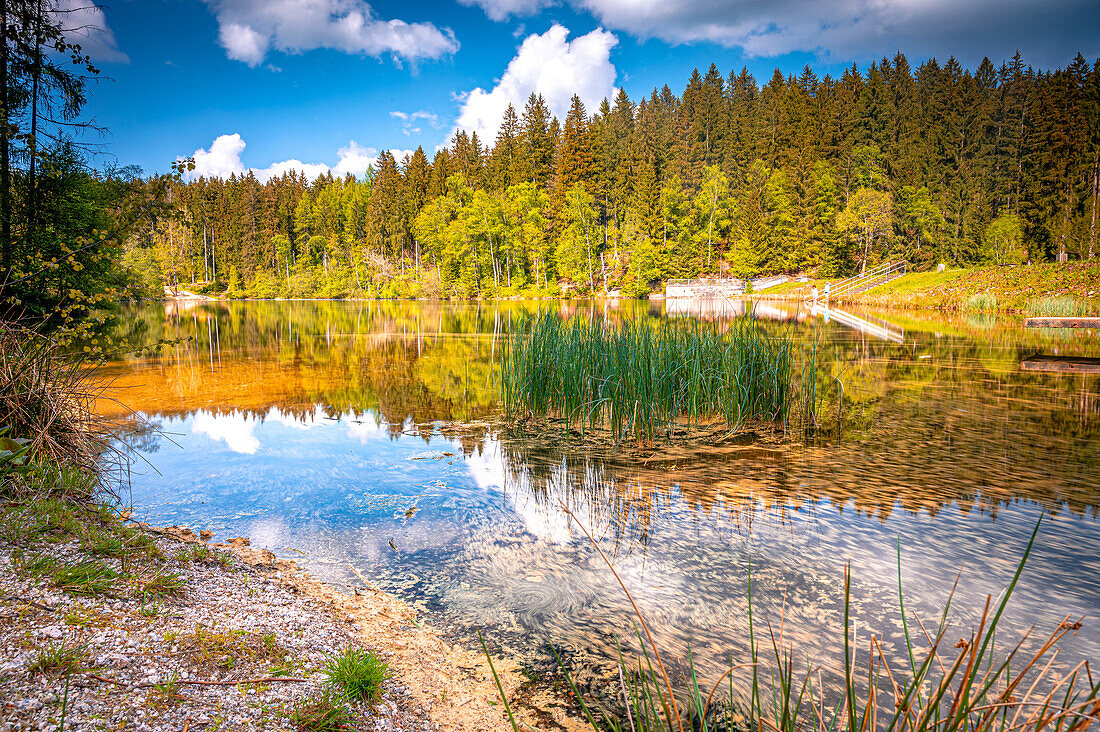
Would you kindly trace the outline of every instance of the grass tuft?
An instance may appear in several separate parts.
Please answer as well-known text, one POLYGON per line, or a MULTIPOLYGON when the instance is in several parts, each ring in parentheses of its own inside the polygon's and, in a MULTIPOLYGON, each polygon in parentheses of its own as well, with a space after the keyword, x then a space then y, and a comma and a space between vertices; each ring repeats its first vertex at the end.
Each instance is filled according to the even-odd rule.
POLYGON ((339 654, 329 656, 323 670, 328 683, 341 690, 348 698, 358 701, 374 701, 381 697, 382 683, 391 677, 392 673, 386 663, 373 652, 363 649, 349 649, 339 654))
POLYGON ((184 592, 186 582, 180 574, 169 570, 162 566, 150 566, 132 578, 133 594, 143 600, 158 599, 181 596, 184 592))
POLYGON ((289 716, 292 723, 302 732, 339 732, 352 729, 355 720, 355 716, 351 701, 341 691, 330 686, 324 686, 315 694, 297 702, 289 716))
POLYGON ((87 662, 88 656, 87 648, 83 645, 71 645, 65 642, 58 642, 38 651, 28 666, 28 670, 31 674, 58 675, 78 670, 87 662))
POLYGON ((51 578, 52 582, 58 589, 72 594, 83 595, 100 595, 107 594, 118 588, 122 575, 102 562, 94 560, 86 560, 71 564, 61 564, 52 574, 51 578))
POLYGON ((984 293, 976 293, 968 298, 965 303, 964 309, 971 312, 982 313, 996 313, 998 310, 998 300, 996 294, 984 293))

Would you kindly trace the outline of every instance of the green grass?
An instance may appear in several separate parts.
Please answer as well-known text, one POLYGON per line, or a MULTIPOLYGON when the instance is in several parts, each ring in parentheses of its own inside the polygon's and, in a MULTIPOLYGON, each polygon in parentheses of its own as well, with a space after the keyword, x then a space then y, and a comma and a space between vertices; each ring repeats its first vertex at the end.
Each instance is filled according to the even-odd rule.
POLYGON ((30 674, 58 675, 80 669, 88 661, 88 651, 84 645, 72 645, 65 642, 59 642, 38 650, 28 667, 30 674))
POLYGON ((1027 314, 1033 316, 1064 317, 1081 317, 1093 315, 1094 310, 1088 303, 1072 296, 1055 296, 1041 298, 1027 304, 1027 314))
POLYGON ((186 584, 182 576, 160 565, 150 565, 134 575, 131 580, 132 594, 146 601, 181 596, 184 592, 186 584))
POLYGON ((388 665, 374 653, 363 649, 349 649, 339 654, 329 656, 322 671, 328 683, 339 690, 350 699, 357 701, 373 701, 380 698, 383 682, 393 676, 388 665))
POLYGON ((988 293, 976 293, 968 298, 965 304, 964 309, 970 312, 981 313, 995 313, 998 309, 998 301, 996 295, 988 293))
POLYGON ((1095 313, 1100 307, 1097 297, 1100 283, 1100 263, 1094 261, 1067 262, 1013 266, 991 266, 910 273, 892 281, 845 299, 862 304, 902 308, 931 308, 951 310, 968 310, 968 300, 976 294, 985 293, 996 297, 999 313, 1026 312, 1033 314, 1032 310, 1037 304, 1066 297, 1074 298, 1085 314, 1095 313))
POLYGON ((876 295, 891 293, 898 294, 904 294, 943 286, 953 282, 966 275, 969 270, 961 269, 946 269, 942 272, 934 270, 922 272, 911 272, 864 292, 876 295))
POLYGON ((52 574, 50 578, 53 585, 59 589, 71 594, 82 595, 100 595, 107 594, 118 587, 121 574, 100 561, 92 560, 86 560, 71 564, 61 564, 52 574))
POLYGON ((297 702, 289 715, 290 721, 302 732, 339 732, 352 729, 355 722, 355 714, 350 700, 340 691, 329 686, 324 686, 315 694, 297 702))
POLYGON ((594 319, 563 320, 547 313, 530 321, 527 328, 515 331, 505 343, 501 368, 502 404, 510 419, 559 417, 582 427, 608 426, 620 439, 630 433, 638 439, 652 439, 682 418, 692 422, 720 419, 732 430, 753 419, 786 424, 791 408, 794 359, 791 337, 771 335, 754 318, 739 318, 724 331, 713 325, 628 320, 616 326, 594 319))
MULTIPOLYGON (((861 626, 857 637, 853 615, 851 567, 845 565, 842 606, 837 631, 844 656, 837 665, 815 663, 808 649, 797 648, 783 634, 790 621, 783 617, 761 622, 754 604, 751 568, 748 577, 748 656, 715 679, 700 679, 688 653, 686 675, 674 683, 666 672, 666 662, 636 605, 633 620, 640 653, 630 662, 619 652, 619 681, 608 693, 624 702, 613 708, 584 699, 559 656, 558 665, 591 730, 622 732, 727 732, 734 730, 776 732, 1085 732, 1100 716, 1100 686, 1088 664, 1053 666, 1062 639, 1081 628, 1081 619, 1068 616, 1045 636, 1033 636, 1030 629, 1019 639, 1006 638, 1001 622, 1039 534, 1037 523, 1010 583, 998 597, 989 596, 973 627, 952 627, 948 620, 955 591, 950 592, 936 623, 906 611, 900 544, 897 555, 897 601, 905 635, 898 646, 861 626)), ((633 597, 598 544, 591 541, 633 605, 633 597)))

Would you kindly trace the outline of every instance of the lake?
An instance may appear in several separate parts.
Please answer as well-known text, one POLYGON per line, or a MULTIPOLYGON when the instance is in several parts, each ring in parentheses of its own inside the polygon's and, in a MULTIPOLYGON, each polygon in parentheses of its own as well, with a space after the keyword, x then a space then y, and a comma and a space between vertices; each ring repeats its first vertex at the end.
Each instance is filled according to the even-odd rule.
MULTIPOLYGON (((858 637, 881 631, 888 652, 898 653, 902 625, 897 606, 898 542, 907 608, 933 625, 961 569, 951 620, 959 636, 968 634, 988 594, 997 595, 1010 579, 1038 519, 1045 521, 1007 616, 1007 626, 1044 635, 1068 614, 1096 616, 1100 606, 1100 375, 1029 370, 1026 360, 1036 355, 1100 356, 1100 338, 1089 333, 1023 330, 1021 317, 808 310, 796 304, 759 303, 756 315, 778 334, 791 334, 800 348, 817 343, 820 434, 811 441, 751 433, 714 446, 683 442, 596 450, 558 428, 519 436, 501 428, 495 371, 505 334, 538 310, 606 319, 743 317, 743 303, 720 307, 638 302, 305 302, 158 303, 124 308, 113 331, 139 345, 184 338, 158 352, 111 361, 103 371, 115 400, 100 407, 124 422, 122 437, 137 453, 129 493, 136 519, 213 530, 217 541, 239 536, 300 563, 322 579, 350 588, 368 581, 409 601, 466 642, 479 627, 508 653, 544 668, 547 642, 563 645, 583 682, 606 675, 617 642, 631 643, 630 607, 612 575, 562 508, 567 507, 593 532, 633 594, 662 647, 682 670, 690 652, 705 679, 713 677, 746 652, 750 571, 756 628, 783 623, 786 640, 826 664, 842 657, 843 564, 850 562, 858 637)), ((1063 644, 1066 662, 1100 657, 1100 632, 1089 621, 1063 644)))

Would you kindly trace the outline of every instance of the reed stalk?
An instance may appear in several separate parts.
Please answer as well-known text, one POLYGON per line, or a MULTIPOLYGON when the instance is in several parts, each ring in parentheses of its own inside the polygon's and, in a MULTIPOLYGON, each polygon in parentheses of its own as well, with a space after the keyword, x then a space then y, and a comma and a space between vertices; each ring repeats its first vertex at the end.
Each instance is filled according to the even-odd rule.
MULTIPOLYGON (((915 612, 906 617, 899 543, 897 592, 905 629, 901 658, 890 658, 882 635, 857 633, 852 620, 851 567, 845 565, 842 609, 843 669, 835 670, 811 660, 796 662, 796 649, 784 639, 785 619, 780 617, 778 631, 767 622, 767 639, 761 643, 750 618, 749 657, 738 664, 731 658, 730 667, 709 685, 699 678, 689 654, 685 677, 671 679, 639 607, 605 555, 600 552, 631 603, 641 652, 632 664, 618 652, 622 706, 608 709, 582 696, 556 649, 554 656, 591 729, 618 732, 680 732, 681 728, 705 732, 1038 732, 1082 732, 1100 723, 1100 683, 1087 660, 1070 667, 1057 665, 1059 642, 1081 628, 1082 618, 1065 617, 1042 642, 1032 641, 1030 629, 1006 652, 995 652, 999 626, 1038 536, 1041 520, 1035 527, 1010 583, 996 601, 989 595, 975 627, 953 644, 946 639, 951 627, 948 618, 956 588, 952 588, 936 625, 929 627, 915 612), (748 692, 747 709, 734 703, 737 672, 752 674, 741 680, 748 692), (720 706, 713 697, 722 683, 728 683, 729 699, 720 706), (910 623, 921 629, 918 635, 909 634, 910 623), (659 672, 652 665, 650 652, 658 661, 659 672)), ((598 543, 582 525, 582 530, 598 551, 598 543)))
POLYGON ((794 361, 791 337, 769 334, 754 317, 733 320, 726 330, 697 322, 687 325, 631 319, 615 326, 593 318, 564 320, 552 314, 542 314, 505 340, 501 362, 502 405, 508 418, 560 418, 583 429, 607 426, 619 440, 631 434, 637 440, 650 440, 668 431, 678 420, 693 425, 718 419, 734 431, 755 420, 787 425, 792 413, 794 361))

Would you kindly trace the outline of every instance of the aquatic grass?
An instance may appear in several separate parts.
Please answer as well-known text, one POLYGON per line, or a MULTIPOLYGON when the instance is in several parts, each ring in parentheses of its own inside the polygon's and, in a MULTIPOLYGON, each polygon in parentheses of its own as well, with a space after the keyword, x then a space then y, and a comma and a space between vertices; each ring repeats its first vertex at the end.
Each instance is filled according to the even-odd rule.
MULTIPOLYGON (((1034 639, 1030 629, 1014 644, 996 654, 1000 623, 1038 537, 1041 520, 1036 525, 1009 584, 996 600, 988 595, 975 627, 952 644, 948 616, 957 590, 953 587, 935 624, 928 624, 914 613, 906 611, 899 542, 897 586, 898 607, 903 619, 904 639, 898 657, 888 657, 885 637, 869 632, 857 636, 853 618, 851 566, 844 566, 842 624, 843 669, 799 660, 795 647, 785 639, 786 617, 779 617, 777 626, 754 618, 751 567, 749 573, 749 653, 741 664, 731 659, 729 669, 709 684, 699 678, 688 648, 687 673, 674 684, 665 672, 654 640, 637 629, 646 621, 631 599, 640 652, 632 664, 619 652, 619 687, 611 697, 621 696, 623 703, 612 709, 583 698, 555 648, 553 655, 590 728, 615 732, 750 731, 759 732, 1082 732, 1100 721, 1100 685, 1086 660, 1069 668, 1055 666, 1060 640, 1081 628, 1081 620, 1067 615, 1042 641, 1034 639), (747 692, 747 706, 736 703, 734 676, 740 672, 747 692), (729 697, 715 701, 715 694, 726 685, 729 697), (667 713, 681 699, 683 713, 667 713)), ((591 535, 568 509, 562 509, 579 525, 617 579, 616 571, 591 535)), ((631 593, 618 579, 629 600, 631 593)))
POLYGON ((982 292, 971 295, 964 303, 964 309, 970 312, 981 313, 996 313, 998 310, 998 300, 995 294, 982 292))
POLYGON ((1027 314, 1033 316, 1062 317, 1081 317, 1088 316, 1093 313, 1093 309, 1088 302, 1084 302, 1072 296, 1043 297, 1029 302, 1027 306, 1027 314))
POLYGON ((322 671, 328 683, 341 690, 348 698, 358 701, 374 701, 380 697, 383 682, 392 677, 392 673, 385 661, 373 652, 359 648, 351 648, 340 653, 329 656, 322 671))
POLYGON ((689 325, 631 319, 614 326, 593 318, 564 320, 552 314, 542 314, 505 340, 501 362, 502 406, 510 419, 559 417, 584 429, 604 425, 620 440, 631 433, 637 440, 650 440, 670 428, 677 420, 686 419, 690 424, 719 419, 732 431, 753 419, 786 425, 791 409, 793 360, 792 338, 769 334, 754 317, 733 320, 727 329, 696 322, 689 325))

